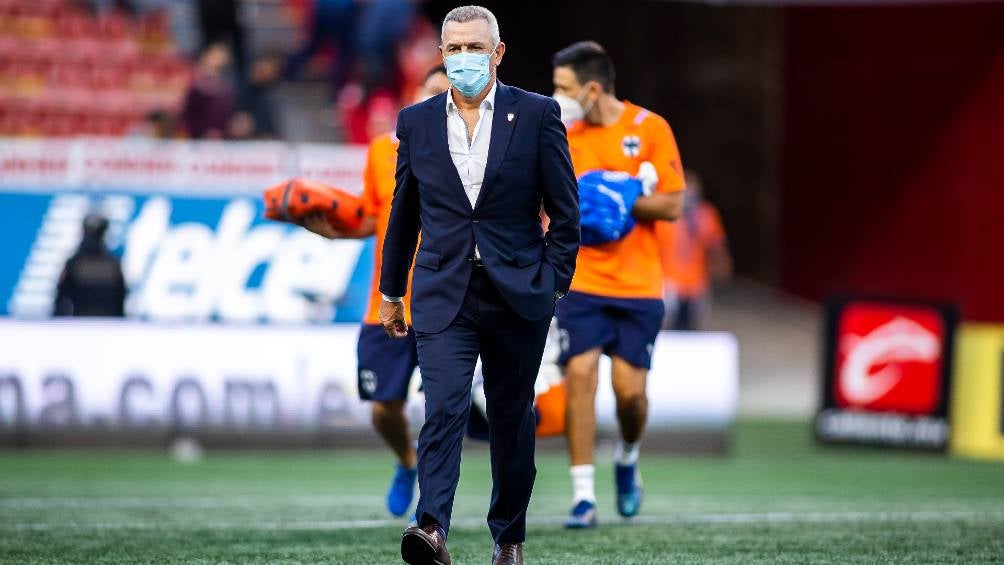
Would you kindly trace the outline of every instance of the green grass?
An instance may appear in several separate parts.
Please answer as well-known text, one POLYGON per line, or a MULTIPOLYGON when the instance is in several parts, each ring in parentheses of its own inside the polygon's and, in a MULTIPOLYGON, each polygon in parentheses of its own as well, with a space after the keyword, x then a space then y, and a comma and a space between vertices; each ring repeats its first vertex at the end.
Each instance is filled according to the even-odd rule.
MULTIPOLYGON (((601 529, 569 533, 559 526, 570 500, 565 456, 554 452, 541 453, 526 550, 529 563, 1004 563, 1004 465, 972 462, 931 455, 813 446, 805 423, 744 423, 737 428, 735 453, 726 458, 642 455, 647 496, 640 520, 623 523, 614 513, 609 457, 601 458, 598 479, 601 529)), ((391 469, 385 452, 211 452, 201 464, 177 464, 159 452, 113 451, 7 451, 0 453, 0 561, 15 563, 257 562, 397 563, 401 521, 389 519, 383 509, 383 494, 391 469)), ((467 451, 449 545, 456 563, 487 563, 492 543, 483 522, 490 484, 485 450, 467 451)))

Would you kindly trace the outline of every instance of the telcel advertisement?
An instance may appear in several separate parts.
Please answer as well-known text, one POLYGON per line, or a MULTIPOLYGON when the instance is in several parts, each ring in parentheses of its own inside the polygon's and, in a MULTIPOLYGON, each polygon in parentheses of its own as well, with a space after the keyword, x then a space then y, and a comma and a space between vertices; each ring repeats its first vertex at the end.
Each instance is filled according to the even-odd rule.
POLYGON ((75 142, 7 141, 0 143, 0 205, 5 217, 5 244, 0 251, 0 314, 23 318, 43 318, 51 314, 56 283, 63 265, 79 243, 82 218, 93 209, 102 212, 110 221, 108 244, 121 259, 129 293, 126 311, 130 317, 153 321, 299 322, 318 321, 357 321, 365 307, 372 261, 372 241, 327 241, 306 231, 262 219, 261 188, 299 174, 356 192, 360 191, 365 148, 336 146, 293 146, 275 143, 199 143, 84 140, 75 142))

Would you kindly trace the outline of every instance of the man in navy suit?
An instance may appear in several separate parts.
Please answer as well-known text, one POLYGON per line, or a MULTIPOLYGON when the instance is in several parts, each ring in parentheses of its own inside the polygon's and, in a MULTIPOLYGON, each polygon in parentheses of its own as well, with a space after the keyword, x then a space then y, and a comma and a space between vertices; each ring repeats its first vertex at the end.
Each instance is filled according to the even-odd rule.
POLYGON ((401 550, 404 560, 413 565, 451 563, 445 545, 460 468, 461 448, 470 405, 472 377, 479 354, 482 360, 490 434, 493 487, 487 522, 495 542, 494 564, 522 563, 526 513, 534 479, 534 386, 554 305, 570 286, 579 245, 577 186, 556 101, 499 83, 495 72, 505 53, 494 14, 480 6, 465 6, 452 10, 444 20, 440 47, 451 83, 450 91, 400 111, 397 124, 398 156, 395 193, 382 256, 381 321, 391 336, 406 336, 403 303, 413 256, 414 264, 411 310, 426 401, 426 420, 419 435, 418 462, 420 497, 416 511, 418 525, 404 531, 401 550), (541 207, 550 220, 547 233, 542 229, 541 207))

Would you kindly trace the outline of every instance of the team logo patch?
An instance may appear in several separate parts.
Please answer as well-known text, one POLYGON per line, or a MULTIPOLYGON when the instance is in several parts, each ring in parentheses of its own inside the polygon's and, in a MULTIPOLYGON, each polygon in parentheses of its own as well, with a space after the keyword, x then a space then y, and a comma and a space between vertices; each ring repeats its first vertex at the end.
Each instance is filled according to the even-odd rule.
POLYGON ((634 135, 628 135, 623 138, 621 144, 624 155, 628 157, 636 157, 640 154, 641 146, 641 141, 639 137, 634 135))
POLYGON ((360 389, 367 395, 371 395, 376 391, 377 383, 377 376, 375 372, 371 370, 364 369, 359 371, 358 378, 358 382, 360 389))
POLYGON ((559 342, 561 350, 567 352, 570 348, 570 335, 568 329, 559 329, 559 342))

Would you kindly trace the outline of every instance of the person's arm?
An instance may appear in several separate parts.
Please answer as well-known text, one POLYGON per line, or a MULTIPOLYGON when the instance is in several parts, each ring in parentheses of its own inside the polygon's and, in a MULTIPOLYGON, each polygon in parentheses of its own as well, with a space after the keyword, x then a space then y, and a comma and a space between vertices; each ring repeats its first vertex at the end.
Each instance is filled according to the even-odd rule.
POLYGON ((74 306, 71 299, 72 292, 71 288, 72 284, 70 265, 68 260, 62 271, 57 285, 56 294, 53 307, 53 316, 72 316, 74 306))
POLYGON ((637 199, 632 209, 632 215, 637 219, 645 221, 674 221, 679 217, 682 210, 683 200, 683 191, 673 193, 657 193, 647 196, 642 196, 637 199))
POLYGON ((543 112, 539 144, 541 154, 539 160, 539 173, 543 179, 543 207, 549 221, 545 236, 546 246, 544 259, 554 269, 556 276, 555 291, 564 294, 569 289, 575 268, 576 259, 580 243, 580 225, 577 182, 571 160, 565 129, 560 119, 560 111, 557 102, 551 100, 543 112))
POLYGON ((716 209, 710 203, 703 203, 702 218, 707 225, 702 229, 704 233, 703 237, 706 250, 708 271, 713 281, 717 283, 727 282, 732 276, 733 268, 732 259, 729 250, 726 236, 721 219, 716 209))
POLYGON ((364 216, 358 228, 352 230, 340 231, 331 226, 323 212, 315 212, 305 215, 301 218, 300 225, 309 231, 328 239, 359 239, 371 236, 375 233, 376 220, 375 216, 369 215, 364 216))
POLYGON ((632 214, 636 219, 644 221, 674 221, 682 214, 684 187, 683 170, 677 145, 668 123, 656 116, 650 116, 646 119, 653 121, 650 127, 650 145, 652 153, 647 160, 654 165, 658 178, 656 189, 650 195, 639 197, 632 208, 632 214))
POLYGON ((300 225, 309 231, 328 239, 361 239, 374 235, 376 227, 376 217, 379 211, 379 205, 378 184, 375 178, 376 165, 377 141, 373 141, 368 149, 366 162, 363 173, 363 190, 361 196, 364 216, 359 226, 353 230, 336 230, 327 220, 324 213, 316 212, 304 216, 300 221, 300 225))
POLYGON ((116 292, 116 298, 115 315, 119 317, 125 317, 125 306, 128 292, 128 288, 125 280, 120 261, 116 257, 114 260, 116 268, 115 284, 116 292))
POLYGON ((383 244, 382 265, 379 289, 385 299, 381 302, 380 319, 385 331, 393 337, 404 337, 407 333, 404 315, 403 298, 406 294, 411 264, 416 251, 420 225, 418 183, 411 170, 409 148, 409 137, 405 119, 407 111, 398 114, 397 129, 398 147, 394 194, 391 204, 391 211, 383 244))

